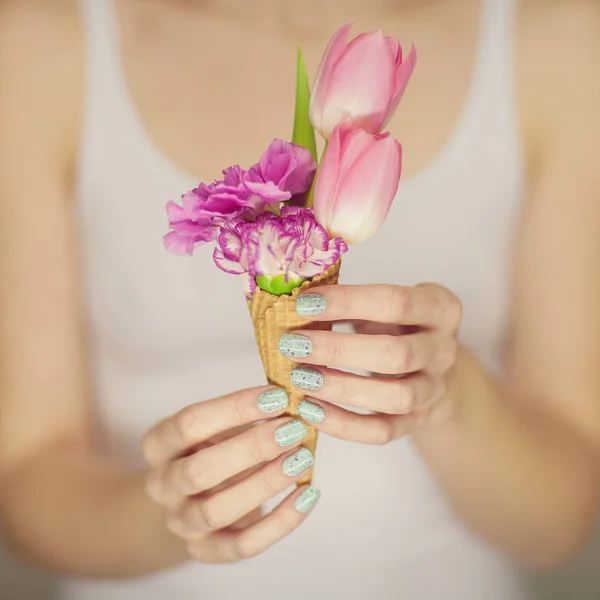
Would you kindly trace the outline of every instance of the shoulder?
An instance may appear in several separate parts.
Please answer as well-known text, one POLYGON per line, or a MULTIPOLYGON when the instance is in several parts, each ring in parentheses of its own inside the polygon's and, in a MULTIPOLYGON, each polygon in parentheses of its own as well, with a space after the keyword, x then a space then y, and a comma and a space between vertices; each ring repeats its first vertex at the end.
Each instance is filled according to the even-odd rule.
POLYGON ((5 140, 9 136, 11 141, 34 134, 42 146, 50 135, 64 140, 74 130, 81 96, 82 68, 82 45, 80 19, 77 0, 0 0, 0 88, 3 92, 0 96, 0 129, 5 140))
POLYGON ((600 129, 600 116, 597 111, 600 100, 600 2, 596 0, 522 0, 521 5, 519 56, 519 80, 521 95, 522 115, 527 132, 543 142, 559 141, 566 136, 586 136, 600 129))

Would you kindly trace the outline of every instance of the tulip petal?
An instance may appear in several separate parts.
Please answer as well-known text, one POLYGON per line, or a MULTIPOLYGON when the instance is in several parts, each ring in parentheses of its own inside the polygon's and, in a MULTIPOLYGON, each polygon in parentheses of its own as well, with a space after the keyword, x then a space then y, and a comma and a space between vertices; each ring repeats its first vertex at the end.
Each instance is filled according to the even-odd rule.
POLYGON ((396 77, 395 60, 390 53, 388 43, 384 35, 380 31, 360 35, 350 42, 331 75, 327 93, 327 99, 322 117, 323 123, 337 123, 352 115, 354 126, 363 128, 370 133, 379 132, 386 117, 390 99, 395 89, 396 77))
POLYGON ((384 127, 388 124, 396 110, 402 98, 407 87, 417 62, 417 55, 414 43, 411 47, 411 51, 405 60, 401 60, 401 64, 397 67, 396 75, 395 92, 391 99, 387 112, 387 116, 383 126, 384 127))
POLYGON ((400 144, 388 134, 374 136, 374 142, 370 150, 366 152, 353 164, 353 168, 346 170, 338 190, 339 198, 330 231, 331 236, 340 236, 348 243, 361 243, 374 234, 385 219, 397 192, 401 172, 402 152, 400 144))
POLYGON ((321 162, 314 191, 313 208, 317 222, 329 230, 331 219, 335 206, 336 193, 342 148, 341 147, 341 139, 343 132, 342 127, 338 126, 333 130, 321 162))
POLYGON ((401 66, 402 62, 402 48, 400 44, 398 39, 390 37, 387 37, 386 40, 397 70, 401 66))
POLYGON ((354 23, 351 22, 344 25, 334 34, 329 43, 321 60, 314 83, 311 95, 309 112, 311 120, 316 129, 320 129, 320 124, 322 120, 323 103, 327 94, 334 68, 346 49, 348 36, 351 29, 354 23))

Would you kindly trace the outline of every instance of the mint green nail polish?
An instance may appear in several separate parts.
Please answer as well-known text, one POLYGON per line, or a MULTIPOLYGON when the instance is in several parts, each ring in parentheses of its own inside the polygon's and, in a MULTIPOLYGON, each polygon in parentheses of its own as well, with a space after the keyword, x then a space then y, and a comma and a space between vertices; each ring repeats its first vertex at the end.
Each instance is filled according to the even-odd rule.
POLYGON ((315 369, 302 367, 298 367, 293 370, 290 378, 292 385, 299 388, 309 390, 318 390, 323 386, 324 380, 323 374, 315 369))
POLYGON ((293 420, 278 427, 275 432, 275 439, 278 445, 282 447, 285 447, 301 441, 306 437, 307 433, 306 425, 301 420, 293 420))
POLYGON ((324 313, 326 309, 326 300, 322 295, 316 294, 301 294, 296 301, 296 311, 299 316, 304 317, 317 316, 324 313))
POLYGON ((307 400, 303 400, 298 406, 297 411, 300 416, 306 420, 313 423, 321 423, 325 416, 325 412, 323 408, 307 400))
POLYGON ((288 407, 289 403, 287 393, 282 389, 272 389, 264 392, 258 397, 257 402, 258 407, 261 412, 270 413, 279 411, 288 407))
POLYGON ((321 496, 321 492, 317 488, 310 486, 301 493, 298 497, 295 502, 295 507, 297 511, 303 514, 314 508, 321 496))
POLYGON ((310 355, 312 351, 312 343, 310 339, 304 335, 292 334, 285 334, 280 337, 278 344, 278 349, 281 354, 288 357, 297 358, 304 358, 310 355))
POLYGON ((306 448, 302 448, 284 460, 283 465, 283 470, 286 475, 292 477, 297 476, 311 467, 314 463, 314 458, 311 452, 306 448))

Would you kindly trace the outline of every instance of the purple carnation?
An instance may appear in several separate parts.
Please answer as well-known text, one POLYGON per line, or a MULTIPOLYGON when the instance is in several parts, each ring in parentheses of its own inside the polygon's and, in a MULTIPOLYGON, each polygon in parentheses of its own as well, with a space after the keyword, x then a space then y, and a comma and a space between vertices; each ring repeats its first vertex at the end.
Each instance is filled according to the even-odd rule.
POLYGON ((166 249, 175 253, 191 255, 196 247, 216 239, 222 226, 234 220, 252 221, 271 205, 275 205, 288 200, 294 195, 307 192, 312 184, 317 165, 309 151, 299 146, 275 139, 256 165, 247 171, 236 165, 223 170, 223 179, 208 185, 202 184, 182 197, 182 207, 171 200, 166 206, 171 230, 163 239, 166 249))
POLYGON ((316 221, 311 209, 286 206, 282 208, 281 217, 269 212, 258 215, 254 223, 246 222, 239 218, 224 225, 221 230, 213 256, 216 265, 225 272, 236 274, 248 273, 251 278, 263 275, 270 277, 284 276, 286 282, 291 280, 310 279, 320 274, 339 260, 340 256, 347 251, 347 244, 340 238, 330 240, 325 230, 316 221))

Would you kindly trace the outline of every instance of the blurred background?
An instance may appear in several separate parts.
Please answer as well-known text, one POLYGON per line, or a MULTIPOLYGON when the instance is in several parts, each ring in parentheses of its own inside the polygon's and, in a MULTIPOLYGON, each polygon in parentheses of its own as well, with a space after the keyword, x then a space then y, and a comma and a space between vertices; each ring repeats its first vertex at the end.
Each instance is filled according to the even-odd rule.
MULTIPOLYGON (((537 576, 530 574, 524 574, 531 591, 531 600, 598 600, 600 596, 600 524, 599 522, 596 535, 589 549, 577 560, 554 573, 537 576)), ((36 572, 15 560, 4 547, 0 547, 0 600, 59 600, 50 577, 36 572)))

